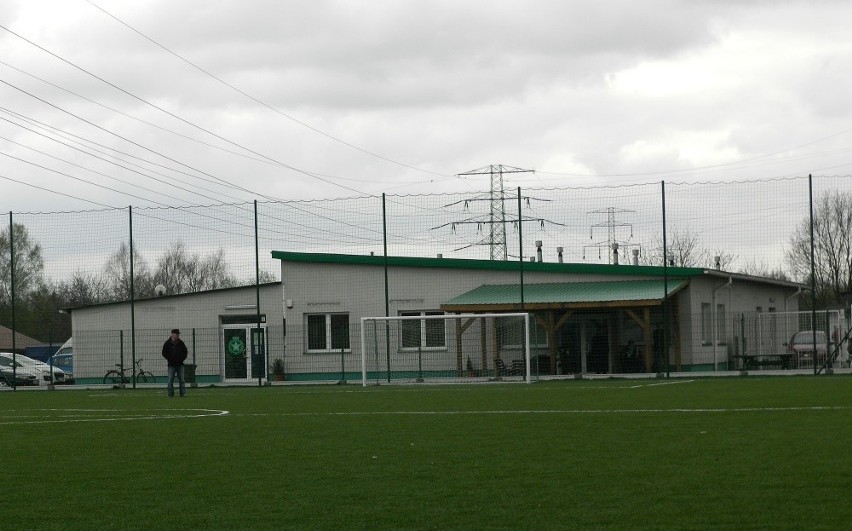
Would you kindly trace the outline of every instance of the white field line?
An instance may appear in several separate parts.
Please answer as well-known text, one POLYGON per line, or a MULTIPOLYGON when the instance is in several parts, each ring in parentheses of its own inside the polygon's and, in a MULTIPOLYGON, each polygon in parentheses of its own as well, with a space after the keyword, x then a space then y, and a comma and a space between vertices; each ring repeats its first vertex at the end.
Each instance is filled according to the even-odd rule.
MULTIPOLYGON (((456 384, 460 387, 450 388, 444 386, 455 385, 451 383, 436 385, 427 383, 411 384, 393 383, 395 384, 369 385, 365 388, 360 386, 345 390, 329 385, 329 388, 319 389, 288 391, 288 394, 303 394, 307 395, 322 394, 362 393, 377 389, 390 390, 397 392, 427 392, 431 391, 450 392, 480 392, 482 388, 479 384, 456 384)), ((544 385, 534 385, 529 389, 540 390, 613 390, 634 389, 667 385, 673 385, 689 383, 693 383, 697 380, 679 380, 666 382, 645 383, 632 385, 588 385, 565 387, 556 387, 544 385)), ((489 382, 482 385, 494 385, 489 390, 509 390, 514 391, 519 388, 520 382, 504 383, 489 382)))
POLYGON ((225 416, 231 413, 226 410, 200 409, 184 409, 126 410, 82 409, 36 409, 20 411, 34 413, 25 415, 0 415, 0 425, 45 424, 71 423, 78 422, 101 422, 174 419, 182 419, 206 417, 225 416), (56 412, 63 415, 60 417, 55 417, 56 412), (85 415, 90 412, 95 415, 85 415), (44 413, 39 415, 38 411, 44 413))
POLYGON ((680 414, 711 413, 783 412, 804 411, 843 411, 852 409, 852 406, 803 406, 799 407, 764 407, 742 408, 670 408, 648 409, 567 409, 529 410, 481 410, 459 411, 389 411, 325 412, 263 413, 233 413, 229 416, 250 416, 263 417, 272 416, 295 417, 324 416, 403 416, 478 415, 510 415, 555 414, 577 415, 588 414, 661 414, 676 413, 680 414))

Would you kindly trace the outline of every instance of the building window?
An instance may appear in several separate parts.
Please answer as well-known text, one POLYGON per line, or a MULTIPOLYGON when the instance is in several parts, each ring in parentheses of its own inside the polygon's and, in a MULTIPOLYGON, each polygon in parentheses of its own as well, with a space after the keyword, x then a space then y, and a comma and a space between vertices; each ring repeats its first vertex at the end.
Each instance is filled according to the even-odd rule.
MULTIPOLYGON (((516 349, 523 348, 524 330, 524 325, 525 319, 522 317, 502 317, 495 320, 497 329, 498 341, 500 348, 511 349, 516 349)), ((546 330, 533 315, 530 315, 530 346, 539 348, 548 346, 548 335, 546 330)))
MULTIPOLYGON (((401 347, 403 350, 412 349, 446 349, 446 332, 444 319, 428 319, 416 320, 400 320, 400 335, 401 347)), ((416 312, 401 312, 400 316, 425 316, 444 315, 444 312, 438 311, 418 311, 416 312)))
POLYGON ((710 303, 701 303, 701 340, 703 345, 712 345, 712 307, 710 303))
POLYGON ((725 304, 717 304, 716 318, 717 322, 717 336, 716 340, 719 345, 723 345, 726 344, 727 333, 726 328, 726 319, 725 304))
POLYGON ((306 314, 307 326, 307 352, 324 352, 350 350, 349 327, 349 315, 344 313, 337 313, 333 314, 306 314))

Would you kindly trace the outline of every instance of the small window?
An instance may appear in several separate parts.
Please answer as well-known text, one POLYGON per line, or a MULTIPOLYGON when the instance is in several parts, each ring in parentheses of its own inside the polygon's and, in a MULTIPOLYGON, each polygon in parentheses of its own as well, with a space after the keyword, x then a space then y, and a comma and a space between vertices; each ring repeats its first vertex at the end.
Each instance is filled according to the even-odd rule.
POLYGON ((347 351, 350 349, 349 314, 312 314, 306 315, 307 341, 307 352, 315 352, 347 351))
POLYGON ((722 345, 726 344, 727 333, 726 328, 726 313, 724 304, 717 304, 716 317, 717 331, 717 335, 716 339, 718 344, 722 345))

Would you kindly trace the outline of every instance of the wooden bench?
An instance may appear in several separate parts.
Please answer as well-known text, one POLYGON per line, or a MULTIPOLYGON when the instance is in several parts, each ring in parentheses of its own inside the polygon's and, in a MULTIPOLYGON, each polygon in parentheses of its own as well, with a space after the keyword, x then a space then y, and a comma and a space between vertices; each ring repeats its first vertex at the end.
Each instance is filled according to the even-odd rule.
POLYGON ((741 359, 743 362, 742 370, 751 370, 766 367, 772 367, 782 369, 789 369, 792 355, 791 353, 783 353, 779 354, 742 355, 734 355, 733 359, 741 359))

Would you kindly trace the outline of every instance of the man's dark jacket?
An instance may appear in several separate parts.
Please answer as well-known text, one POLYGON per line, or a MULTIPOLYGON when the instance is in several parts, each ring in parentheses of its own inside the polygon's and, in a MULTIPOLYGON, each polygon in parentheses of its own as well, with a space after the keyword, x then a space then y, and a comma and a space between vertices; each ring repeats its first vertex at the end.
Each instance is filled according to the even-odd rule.
POLYGON ((168 366, 178 366, 183 365, 184 360, 186 360, 188 354, 188 350, 184 342, 179 339, 175 342, 173 342, 170 337, 165 343, 162 350, 162 355, 168 362, 168 366))

